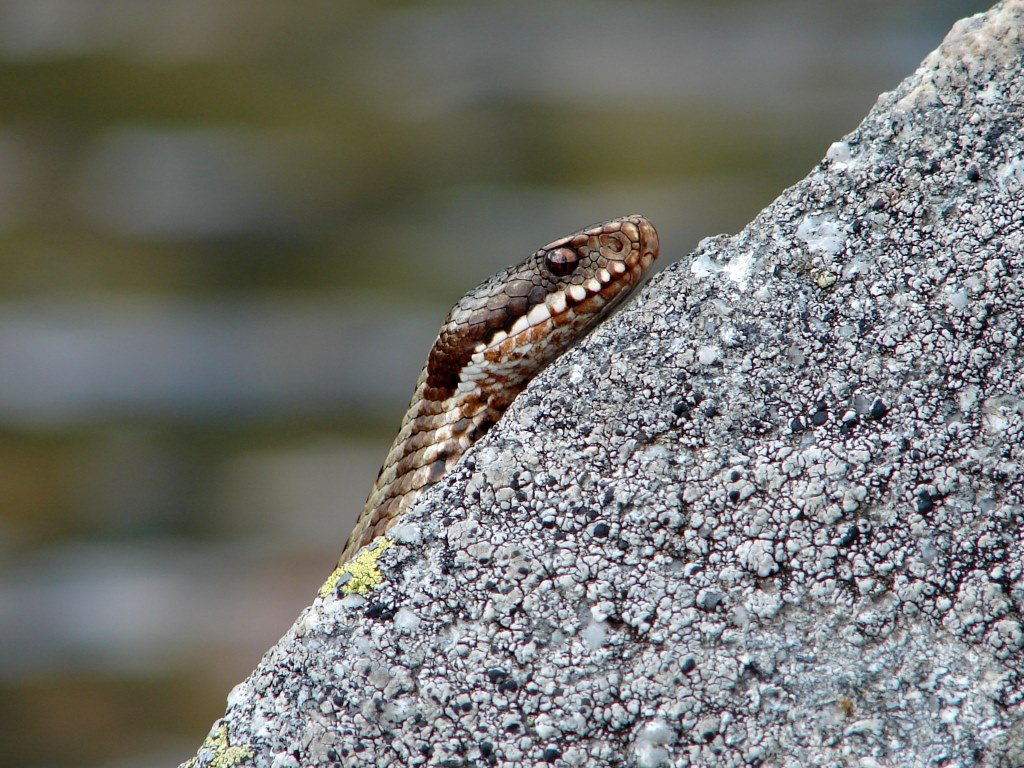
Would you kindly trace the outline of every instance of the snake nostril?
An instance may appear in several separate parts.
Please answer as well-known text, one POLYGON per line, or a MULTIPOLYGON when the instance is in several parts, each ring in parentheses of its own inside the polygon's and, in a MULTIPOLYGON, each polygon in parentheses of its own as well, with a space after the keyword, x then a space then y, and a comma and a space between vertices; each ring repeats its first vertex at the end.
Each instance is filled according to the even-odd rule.
POLYGON ((570 274, 575 268, 579 261, 579 257, 576 252, 568 248, 561 247, 552 250, 547 253, 545 257, 545 262, 547 267, 552 274, 560 277, 570 274))

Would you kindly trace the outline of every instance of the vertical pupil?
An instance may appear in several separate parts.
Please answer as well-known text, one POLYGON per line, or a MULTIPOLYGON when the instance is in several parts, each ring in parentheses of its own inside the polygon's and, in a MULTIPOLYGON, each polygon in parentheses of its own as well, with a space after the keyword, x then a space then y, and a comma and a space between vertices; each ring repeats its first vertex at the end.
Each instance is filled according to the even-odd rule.
POLYGON ((575 251, 562 247, 548 252, 546 256, 546 264, 549 270, 556 276, 564 276, 573 271, 579 259, 575 251))

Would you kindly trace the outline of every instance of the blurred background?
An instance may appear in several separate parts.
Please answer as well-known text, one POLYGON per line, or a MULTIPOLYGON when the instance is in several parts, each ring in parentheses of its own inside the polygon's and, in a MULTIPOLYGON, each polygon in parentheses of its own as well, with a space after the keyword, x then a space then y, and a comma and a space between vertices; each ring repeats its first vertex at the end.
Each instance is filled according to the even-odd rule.
POLYGON ((192 755, 224 706, 225 696, 288 627, 327 575, 375 476, 440 319, 466 289, 557 236, 601 219, 639 210, 662 230, 663 264, 684 256, 704 235, 737 231, 787 186, 796 181, 939 41, 955 20, 990 4, 963 0, 742 0, 694 2, 547 0, 532 2, 347 2, 328 0, 0 0, 0 763, 21 766, 167 766, 192 755))

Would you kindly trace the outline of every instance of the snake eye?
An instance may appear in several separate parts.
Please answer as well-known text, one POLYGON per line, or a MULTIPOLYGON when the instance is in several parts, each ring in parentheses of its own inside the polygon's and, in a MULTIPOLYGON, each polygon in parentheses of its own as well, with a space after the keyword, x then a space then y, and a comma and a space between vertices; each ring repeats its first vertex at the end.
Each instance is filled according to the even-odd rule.
POLYGON ((546 265, 550 272, 556 276, 560 277, 570 274, 575 268, 579 261, 579 257, 577 253, 571 249, 562 247, 548 251, 545 257, 546 265))

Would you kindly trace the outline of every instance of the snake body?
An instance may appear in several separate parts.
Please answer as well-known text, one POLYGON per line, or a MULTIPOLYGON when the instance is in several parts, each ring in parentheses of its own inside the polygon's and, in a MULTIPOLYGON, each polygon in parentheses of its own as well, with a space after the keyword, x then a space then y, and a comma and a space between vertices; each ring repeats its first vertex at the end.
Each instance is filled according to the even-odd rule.
POLYGON ((659 242, 655 227, 643 216, 631 215, 583 229, 546 245, 521 262, 502 270, 465 295, 449 312, 430 351, 398 433, 339 560, 340 565, 393 526, 424 490, 441 479, 464 452, 499 419, 509 405, 535 375, 595 326, 641 282, 658 254, 659 242))

